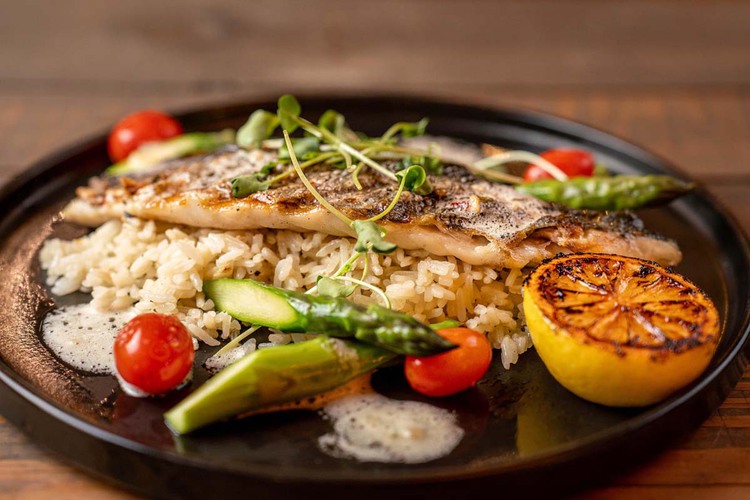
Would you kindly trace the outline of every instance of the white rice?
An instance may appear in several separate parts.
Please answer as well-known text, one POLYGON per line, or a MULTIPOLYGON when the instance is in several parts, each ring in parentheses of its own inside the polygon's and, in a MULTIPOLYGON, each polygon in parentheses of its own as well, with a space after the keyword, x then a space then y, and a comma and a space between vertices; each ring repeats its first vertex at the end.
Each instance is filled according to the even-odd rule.
MULTIPOLYGON (((47 271, 47 282, 54 294, 63 295, 78 291, 91 292, 93 306, 102 311, 123 310, 132 307, 141 312, 151 311, 177 315, 196 339, 210 345, 219 345, 219 339, 232 339, 240 330, 240 323, 225 313, 213 311, 214 304, 202 294, 202 281, 221 277, 254 278, 280 287, 303 291, 314 286, 319 275, 331 275, 353 252, 354 240, 315 233, 264 230, 248 231, 226 231, 169 226, 133 218, 122 221, 109 221, 85 237, 69 241, 54 239, 46 241, 40 253, 41 266, 47 271)), ((393 254, 382 256, 370 255, 367 282, 384 289, 395 308, 430 324, 453 318, 473 329, 486 333, 494 347, 501 350, 502 363, 507 368, 532 345, 522 319, 521 298, 522 272, 516 268, 498 271, 486 266, 473 266, 451 257, 436 256, 423 251, 397 249, 393 254)), ((301 340, 307 337, 274 332, 258 348, 301 340)), ((378 299, 361 287, 351 298, 360 304, 378 299)), ((361 258, 353 274, 359 278, 363 263, 361 258)))

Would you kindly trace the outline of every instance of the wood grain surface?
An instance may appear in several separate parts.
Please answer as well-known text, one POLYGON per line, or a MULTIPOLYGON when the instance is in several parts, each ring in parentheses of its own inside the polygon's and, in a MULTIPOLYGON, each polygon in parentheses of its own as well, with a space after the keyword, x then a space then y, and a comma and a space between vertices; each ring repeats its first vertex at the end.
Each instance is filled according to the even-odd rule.
MULTIPOLYGON (((646 147, 671 161, 707 186, 750 232, 750 3, 738 1, 515 1, 383 0, 376 2, 338 0, 290 1, 110 1, 82 0, 63 2, 32 0, 0 3, 0 182, 4 182, 54 150, 104 130, 125 113, 148 107, 181 110, 294 91, 301 93, 335 91, 348 93, 403 92, 483 105, 521 107, 549 112, 602 128, 646 147)), ((750 376, 748 372, 722 406, 691 435, 637 469, 620 476, 608 486, 581 494, 589 498, 750 498, 750 376)), ((0 498, 127 498, 131 495, 74 469, 32 443, 0 416, 0 498)))

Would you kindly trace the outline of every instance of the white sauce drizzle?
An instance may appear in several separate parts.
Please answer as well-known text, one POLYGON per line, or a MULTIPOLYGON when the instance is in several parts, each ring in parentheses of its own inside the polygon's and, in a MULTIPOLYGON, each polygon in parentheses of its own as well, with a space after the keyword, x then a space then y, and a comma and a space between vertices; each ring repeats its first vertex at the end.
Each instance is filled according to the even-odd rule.
POLYGON ((333 456, 357 459, 364 462, 409 463, 423 463, 445 456, 458 446, 465 432, 457 425, 456 416, 451 412, 421 402, 393 400, 378 394, 345 396, 326 405, 321 412, 333 422, 334 432, 319 437, 320 449, 333 456))
POLYGON ((256 350, 257 339, 250 338, 243 344, 228 351, 220 355, 215 354, 207 359, 205 363, 205 367, 211 374, 215 374, 235 362, 247 355, 256 350))
POLYGON ((45 317, 42 328, 43 341, 53 353, 66 363, 77 369, 102 375, 115 373, 113 346, 115 337, 125 324, 137 314, 134 310, 119 312, 101 312, 88 303, 61 307, 53 310, 45 317))

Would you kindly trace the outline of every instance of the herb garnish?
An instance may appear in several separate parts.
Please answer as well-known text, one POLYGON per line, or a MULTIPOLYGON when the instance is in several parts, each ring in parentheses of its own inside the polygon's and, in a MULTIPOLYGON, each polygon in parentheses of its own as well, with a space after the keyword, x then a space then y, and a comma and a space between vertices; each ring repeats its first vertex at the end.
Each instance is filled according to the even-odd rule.
MULTIPOLYGON (((290 163, 289 146, 284 142, 278 143, 268 140, 279 126, 290 134, 298 129, 304 130, 306 137, 291 139, 292 147, 297 158, 301 159, 300 168, 305 169, 314 165, 323 164, 348 171, 358 189, 362 188, 357 176, 365 166, 396 182, 400 182, 402 178, 381 164, 381 160, 401 161, 396 170, 402 170, 414 165, 422 167, 425 174, 425 182, 406 181, 405 189, 423 195, 431 193, 431 185, 426 179, 426 173, 436 174, 443 173, 440 159, 426 151, 413 150, 401 147, 396 144, 400 138, 415 137, 424 133, 429 120, 423 119, 416 123, 400 122, 393 125, 380 137, 370 138, 351 130, 343 115, 333 110, 326 111, 320 118, 317 125, 301 117, 301 105, 292 95, 284 95, 278 101, 277 114, 262 110, 255 111, 244 126, 239 130, 237 144, 243 147, 269 147, 278 151, 278 159, 270 165, 273 169, 278 165, 290 163)), ((273 177, 254 175, 238 177, 232 180, 234 198, 242 198, 267 189, 284 178, 294 174, 296 170, 292 168, 273 177)), ((417 173, 408 174, 413 178, 417 173)))
MULTIPOLYGON (((405 190, 424 197, 434 191, 427 175, 442 175, 444 163, 448 162, 433 143, 426 150, 402 145, 402 139, 423 135, 429 122, 426 118, 416 122, 397 122, 378 137, 370 137, 352 130, 343 115, 333 110, 326 111, 315 124, 301 116, 302 109, 297 99, 290 95, 284 95, 278 100, 276 114, 262 110, 255 111, 237 134, 237 144, 242 147, 277 150, 277 159, 256 173, 232 179, 232 195, 237 199, 268 189, 285 178, 296 175, 319 203, 353 230, 357 238, 353 255, 331 276, 318 276, 316 285, 306 292, 332 297, 349 297, 360 287, 367 288, 379 296, 389 308, 390 302, 384 291, 366 281, 370 254, 390 254, 398 247, 385 240, 386 230, 376 222, 393 210, 405 190), (358 177, 363 168, 370 168, 399 185, 391 203, 380 213, 366 220, 351 220, 322 196, 305 175, 305 169, 318 165, 344 170, 349 173, 356 188, 362 190, 358 177), (364 256, 361 278, 347 276, 364 256), (279 127, 283 130, 283 141, 270 138, 279 127), (277 166, 290 164, 290 168, 271 177, 277 166), (289 135, 300 128, 305 136, 292 139, 289 135), (392 168, 386 168, 381 161, 389 161, 392 168)), ((606 177, 606 170, 597 167, 597 177, 585 180, 577 179, 571 181, 558 167, 536 154, 524 151, 504 151, 496 148, 496 153, 470 164, 449 160, 476 175, 491 181, 514 185, 521 191, 549 201, 567 203, 558 192, 564 192, 568 198, 584 199, 584 205, 591 204, 589 192, 600 192, 599 186, 603 184, 620 185, 622 181, 633 182, 627 175, 615 179, 606 177), (519 162, 537 165, 552 176, 554 180, 533 184, 524 184, 523 179, 508 172, 504 165, 519 162)), ((234 345, 258 328, 253 327, 229 344, 234 345)), ((439 328, 454 326, 457 322, 451 320, 432 326, 439 328)), ((598 209, 607 209, 609 201, 596 200, 598 209)), ((639 184, 651 186, 652 182, 638 179, 639 184)), ((621 195, 627 197, 632 190, 626 188, 621 195)), ((669 190, 658 188, 658 193, 669 190)))
POLYGON ((270 137, 278 126, 279 122, 277 115, 260 109, 253 112, 246 123, 237 130, 236 141, 237 145, 247 148, 254 147, 256 148, 261 146, 262 142, 270 137))
POLYGON ((357 236, 357 241, 355 245, 355 252, 339 270, 330 277, 319 276, 316 288, 319 294, 337 297, 346 297, 352 294, 358 286, 365 287, 371 290, 382 298, 387 307, 391 307, 389 299, 382 290, 365 281, 367 274, 367 254, 371 252, 382 254, 392 253, 398 246, 385 240, 386 230, 375 222, 392 210, 408 183, 415 189, 421 188, 427 180, 424 170, 421 166, 412 166, 398 174, 399 188, 394 199, 383 212, 367 220, 352 220, 332 205, 319 193, 306 176, 297 158, 288 131, 284 128, 283 133, 286 146, 289 152, 292 165, 300 180, 316 200, 331 213, 352 228, 357 236), (356 262, 365 255, 365 265, 361 279, 343 276, 353 269, 356 262), (347 286, 340 282, 351 282, 354 286, 347 286))

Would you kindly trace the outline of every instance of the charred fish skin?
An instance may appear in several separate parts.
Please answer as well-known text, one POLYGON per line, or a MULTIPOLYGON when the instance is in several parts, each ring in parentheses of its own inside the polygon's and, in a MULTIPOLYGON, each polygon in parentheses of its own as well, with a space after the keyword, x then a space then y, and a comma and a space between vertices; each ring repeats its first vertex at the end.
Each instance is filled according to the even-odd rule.
MULTIPOLYGON (((513 187, 480 179, 458 166, 446 165, 442 176, 429 176, 435 190, 426 196, 405 192, 393 210, 379 222, 388 230, 388 240, 406 249, 423 249, 438 255, 451 255, 470 264, 500 267, 521 267, 540 262, 561 252, 593 252, 614 253, 652 260, 669 266, 680 262, 681 253, 674 242, 647 232, 639 218, 628 212, 605 213, 574 210, 542 201, 516 191, 513 187)), ((231 197, 231 178, 253 174, 275 159, 275 154, 260 150, 247 151, 232 146, 218 152, 165 163, 154 173, 133 178, 122 177, 117 183, 99 180, 80 192, 63 213, 67 220, 93 226, 124 214, 188 226, 238 230, 266 228, 321 232, 342 236, 354 234, 352 229, 322 208, 296 176, 290 176, 267 190, 239 199, 231 197)), ((305 174, 322 196, 351 219, 367 219, 383 211, 396 195, 397 184, 366 168, 359 176, 362 190, 357 189, 347 171, 323 167, 307 169, 305 174)), ((276 172, 287 170, 288 166, 278 165, 276 172)))

